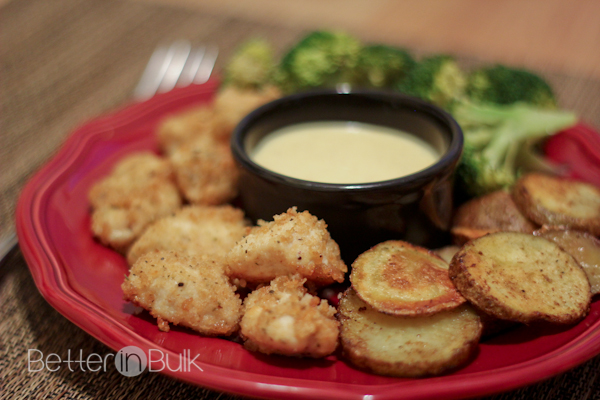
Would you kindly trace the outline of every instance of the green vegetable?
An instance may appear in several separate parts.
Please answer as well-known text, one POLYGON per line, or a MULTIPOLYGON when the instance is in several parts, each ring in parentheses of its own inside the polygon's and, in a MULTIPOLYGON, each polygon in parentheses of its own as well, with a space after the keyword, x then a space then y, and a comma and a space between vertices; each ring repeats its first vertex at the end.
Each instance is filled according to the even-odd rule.
POLYGON ((238 47, 234 53, 224 71, 224 84, 228 85, 232 85, 241 89, 258 89, 269 83, 272 83, 273 75, 276 65, 273 48, 267 40, 257 39, 251 39, 238 47))
POLYGON ((397 87, 400 91, 410 95, 418 97, 445 108, 450 108, 454 102, 463 98, 465 94, 466 81, 466 76, 453 57, 446 55, 436 55, 424 59, 415 66, 401 83, 397 87))
POLYGON ((495 66, 484 67, 474 71, 469 75, 467 87, 467 93, 468 97, 477 102, 487 102, 497 104, 511 104, 520 101, 543 108, 549 108, 554 109, 557 105, 556 99, 550 86, 544 79, 532 72, 522 69, 512 68, 501 65, 493 65, 495 66))
POLYGON ((399 84, 416 63, 410 54, 406 50, 385 45, 371 45, 363 48, 360 52, 353 81, 358 86, 380 88, 389 88, 399 84))
POLYGON ((457 170, 457 177, 467 193, 473 196, 479 196, 500 189, 512 186, 521 172, 516 160, 519 149, 525 141, 550 135, 575 124, 577 120, 576 114, 565 111, 543 109, 520 102, 508 105, 477 104, 467 101, 456 103, 453 109, 453 115, 463 130, 465 141, 463 154, 457 170))
POLYGON ((334 87, 338 84, 350 81, 357 64, 362 45, 359 40, 343 32, 316 31, 309 34, 301 40, 283 57, 279 67, 277 79, 280 88, 285 92, 289 93, 319 87, 334 87))

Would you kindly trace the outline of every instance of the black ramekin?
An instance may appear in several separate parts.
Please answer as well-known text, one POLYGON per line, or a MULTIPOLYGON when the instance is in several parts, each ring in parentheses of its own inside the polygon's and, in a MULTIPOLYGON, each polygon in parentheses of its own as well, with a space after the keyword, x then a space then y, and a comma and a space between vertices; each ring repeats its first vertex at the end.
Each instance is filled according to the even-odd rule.
POLYGON ((272 220, 273 215, 285 212, 290 206, 297 206, 299 211, 306 210, 325 221, 333 238, 340 246, 344 260, 350 264, 356 256, 381 241, 393 239, 405 240, 418 245, 433 247, 443 244, 446 240, 453 209, 453 174, 462 152, 463 136, 460 127, 452 117, 440 108, 415 98, 396 93, 375 91, 353 91, 346 93, 328 90, 295 94, 270 102, 247 115, 234 130, 231 142, 233 155, 240 168, 240 201, 248 217, 255 221, 259 219, 272 220), (430 167, 410 175, 386 181, 356 184, 335 184, 306 181, 279 174, 264 168, 252 161, 250 155, 253 148, 265 135, 282 127, 299 123, 334 120, 363 122, 395 128, 418 136, 433 145, 441 154, 439 161, 430 167))

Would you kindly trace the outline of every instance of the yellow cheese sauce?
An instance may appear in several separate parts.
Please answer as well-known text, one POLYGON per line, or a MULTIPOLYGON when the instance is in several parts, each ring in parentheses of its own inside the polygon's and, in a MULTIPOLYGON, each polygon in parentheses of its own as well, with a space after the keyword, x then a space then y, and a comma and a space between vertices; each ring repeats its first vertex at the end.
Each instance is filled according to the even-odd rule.
POLYGON ((411 134, 387 127, 355 122, 332 121, 295 124, 275 131, 265 136, 257 145, 251 155, 253 161, 265 168, 286 176, 314 182, 344 184, 377 182, 406 176, 429 167, 440 159, 440 154, 427 142, 411 134))

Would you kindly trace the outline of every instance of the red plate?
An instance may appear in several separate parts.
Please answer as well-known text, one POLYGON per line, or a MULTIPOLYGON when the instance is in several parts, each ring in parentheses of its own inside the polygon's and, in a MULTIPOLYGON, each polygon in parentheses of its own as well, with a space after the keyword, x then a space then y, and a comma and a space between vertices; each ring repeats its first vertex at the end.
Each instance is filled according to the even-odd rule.
MULTIPOLYGON (((481 344, 477 355, 467 366, 449 375, 424 379, 398 379, 373 375, 353 368, 336 355, 320 360, 295 359, 251 353, 234 341, 203 337, 189 330, 175 327, 168 333, 159 331, 154 320, 146 312, 138 313, 132 305, 123 301, 120 286, 128 268, 123 257, 94 241, 90 232, 87 193, 91 185, 108 172, 117 160, 136 150, 158 148, 152 131, 161 117, 194 104, 210 101, 218 83, 213 81, 201 86, 193 86, 157 96, 146 102, 130 105, 115 113, 92 121, 75 131, 56 156, 32 178, 23 191, 17 207, 17 228, 21 248, 39 291, 54 308, 87 332, 116 351, 128 345, 139 346, 148 356, 153 348, 175 361, 180 354, 189 354, 201 369, 173 371, 164 369, 163 373, 188 382, 218 390, 260 397, 295 399, 308 398, 333 399, 443 399, 486 395, 533 383, 570 369, 600 353, 600 302, 594 302, 586 319, 574 326, 550 329, 520 328, 481 344)), ((153 368, 160 369, 156 361, 153 368)))

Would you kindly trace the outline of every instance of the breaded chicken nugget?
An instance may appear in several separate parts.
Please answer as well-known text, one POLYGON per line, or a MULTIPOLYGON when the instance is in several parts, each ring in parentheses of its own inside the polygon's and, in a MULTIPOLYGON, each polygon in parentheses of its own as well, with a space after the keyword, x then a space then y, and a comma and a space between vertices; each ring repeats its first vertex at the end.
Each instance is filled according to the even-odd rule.
POLYGON ((219 258, 223 259, 236 242, 250 231, 249 221, 244 218, 244 214, 242 210, 229 205, 221 206, 187 206, 179 210, 170 216, 162 218, 150 225, 131 247, 127 256, 128 263, 132 265, 141 256, 149 251, 158 250, 174 251, 183 255, 197 256, 206 255, 212 258, 219 258))
POLYGON ((175 171, 176 182, 184 196, 187 200, 194 204, 215 205, 226 203, 236 197, 237 193, 238 170, 233 159, 229 146, 219 142, 208 136, 200 136, 178 147, 169 157, 175 171))
POLYGON ((244 314, 240 323, 241 335, 245 340, 245 347, 252 351, 257 351, 267 354, 280 354, 289 356, 324 357, 332 353, 337 347, 339 331, 339 325, 334 316, 336 311, 334 307, 329 306, 327 302, 309 294, 302 284, 307 280, 297 275, 292 277, 282 276, 272 281, 270 285, 261 288, 249 294, 244 301, 244 314))
POLYGON ((236 125, 249 113, 260 106, 278 98, 282 95, 278 89, 272 86, 261 90, 247 89, 242 89, 231 86, 226 86, 218 92, 214 101, 215 119, 214 136, 222 141, 228 142, 232 132, 236 125))
POLYGON ((223 273, 223 265, 213 260, 180 256, 172 252, 148 252, 136 261, 122 285, 124 298, 149 311, 151 315, 157 319, 159 330, 169 331, 169 323, 188 327, 206 335, 229 335, 238 330, 242 303, 234 288, 223 273))
POLYGON ((88 196, 92 209, 92 220, 91 227, 94 234, 103 244, 108 245, 121 252, 125 252, 128 247, 143 231, 150 223, 159 218, 170 214, 181 206, 181 198, 177 188, 172 179, 172 168, 167 160, 148 152, 130 155, 117 164, 110 175, 95 184, 91 189, 88 196))
POLYGON ((341 258, 338 244, 331 238, 325 222, 312 215, 307 210, 299 214, 294 206, 285 213, 274 216, 274 221, 269 222, 259 221, 259 226, 253 227, 249 234, 235 245, 227 257, 228 273, 231 277, 245 280, 252 283, 266 283, 279 276, 298 273, 317 285, 326 285, 335 282, 343 282, 347 267, 341 258))
POLYGON ((211 104, 203 104, 181 112, 167 116, 160 123, 156 132, 160 148, 166 154, 170 154, 178 147, 184 143, 199 136, 209 136, 213 134, 215 123, 215 113, 211 104))
POLYGON ((530 173, 520 178, 514 186, 512 194, 516 204, 527 217, 541 225, 557 226, 561 225, 590 232, 596 236, 600 236, 600 188, 588 183, 537 173, 530 173))

